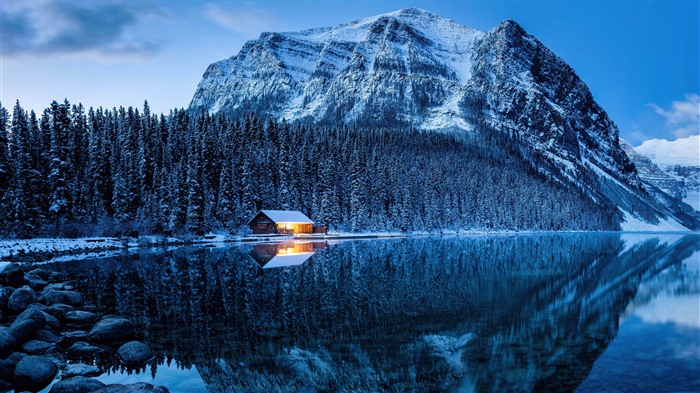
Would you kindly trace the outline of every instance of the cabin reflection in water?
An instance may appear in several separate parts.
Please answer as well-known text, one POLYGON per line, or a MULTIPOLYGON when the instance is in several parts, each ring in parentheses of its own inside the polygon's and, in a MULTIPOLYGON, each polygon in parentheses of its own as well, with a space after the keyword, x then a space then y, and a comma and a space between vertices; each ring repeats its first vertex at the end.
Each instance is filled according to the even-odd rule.
POLYGON ((315 250, 326 248, 326 242, 289 242, 285 243, 274 243, 254 245, 248 254, 264 269, 301 265, 315 253, 315 250))

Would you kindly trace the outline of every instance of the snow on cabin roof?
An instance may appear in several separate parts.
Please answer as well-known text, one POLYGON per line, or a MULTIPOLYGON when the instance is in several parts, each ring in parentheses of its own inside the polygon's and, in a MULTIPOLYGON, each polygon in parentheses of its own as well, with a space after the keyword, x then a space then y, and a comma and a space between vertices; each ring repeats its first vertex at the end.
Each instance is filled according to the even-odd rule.
POLYGON ((306 253, 301 253, 282 255, 277 255, 264 265, 261 267, 264 269, 297 266, 302 264, 308 260, 311 256, 315 254, 314 252, 304 252, 306 253))
POLYGON ((271 210, 262 210, 257 214, 263 213, 273 221, 277 223, 283 222, 286 223, 298 223, 313 224, 313 221, 311 220, 304 214, 299 211, 271 210))

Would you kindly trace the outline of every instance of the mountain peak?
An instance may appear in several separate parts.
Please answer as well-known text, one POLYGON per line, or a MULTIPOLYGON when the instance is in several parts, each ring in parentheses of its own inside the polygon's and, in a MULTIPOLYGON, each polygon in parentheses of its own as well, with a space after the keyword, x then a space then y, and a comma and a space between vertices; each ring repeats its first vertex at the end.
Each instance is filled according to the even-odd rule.
POLYGON ((190 110, 222 111, 232 115, 250 112, 274 118, 337 125, 357 125, 363 127, 412 128, 429 131, 452 132, 477 138, 480 133, 504 133, 533 151, 525 155, 538 157, 537 168, 563 183, 572 184, 591 194, 594 201, 606 200, 618 206, 648 205, 641 218, 650 222, 658 221, 655 212, 664 210, 648 204, 634 166, 619 145, 617 127, 597 103, 586 86, 569 66, 514 21, 507 20, 485 33, 417 8, 407 8, 335 26, 284 33, 268 33, 246 44, 237 55, 213 64, 207 69, 190 105, 190 110), (600 186, 590 179, 603 179, 600 186))

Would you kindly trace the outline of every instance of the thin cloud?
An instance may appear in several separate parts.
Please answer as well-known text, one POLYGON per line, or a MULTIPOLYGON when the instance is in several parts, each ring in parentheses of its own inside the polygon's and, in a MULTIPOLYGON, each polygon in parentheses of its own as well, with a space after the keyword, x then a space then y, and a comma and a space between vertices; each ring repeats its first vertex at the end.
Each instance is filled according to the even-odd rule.
POLYGON ((266 11, 250 6, 244 6, 233 9, 226 9, 216 4, 206 4, 204 7, 205 15, 220 26, 249 38, 255 38, 261 33, 267 31, 271 31, 273 27, 280 27, 273 16, 266 11))
POLYGON ((25 55, 32 56, 44 56, 48 54, 87 53, 108 57, 115 56, 129 56, 148 57, 158 50, 158 45, 142 37, 134 38, 129 36, 129 30, 140 22, 142 17, 153 11, 146 7, 136 8, 129 4, 114 2, 31 1, 22 2, 5 1, 0 18, 2 38, 2 57, 12 57, 25 55))
POLYGON ((697 94, 685 94, 685 101, 673 101, 670 108, 667 110, 655 104, 650 104, 656 113, 666 119, 666 124, 670 131, 677 138, 681 138, 700 133, 700 96, 697 94))

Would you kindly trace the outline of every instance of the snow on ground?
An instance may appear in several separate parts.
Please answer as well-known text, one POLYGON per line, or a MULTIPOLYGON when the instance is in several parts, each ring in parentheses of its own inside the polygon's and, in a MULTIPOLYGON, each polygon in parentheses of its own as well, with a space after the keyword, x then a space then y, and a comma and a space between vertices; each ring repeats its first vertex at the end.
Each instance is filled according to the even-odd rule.
POLYGON ((0 240, 0 259, 5 259, 10 256, 40 252, 45 253, 58 253, 78 251, 85 251, 108 248, 114 248, 121 247, 122 243, 119 239, 111 238, 90 238, 70 239, 48 238, 36 238, 34 239, 27 239, 19 240, 15 239, 5 240, 0 240))
POLYGON ((671 218, 667 219, 660 219, 659 224, 652 224, 641 220, 631 215, 631 214, 623 210, 624 216, 624 220, 621 224, 621 228, 623 232, 690 232, 690 230, 681 224, 671 218))

